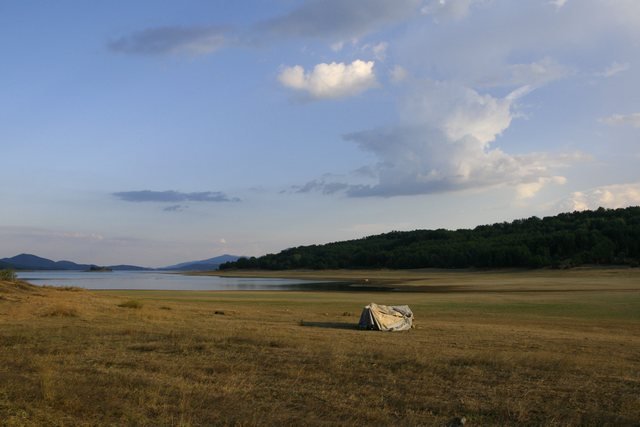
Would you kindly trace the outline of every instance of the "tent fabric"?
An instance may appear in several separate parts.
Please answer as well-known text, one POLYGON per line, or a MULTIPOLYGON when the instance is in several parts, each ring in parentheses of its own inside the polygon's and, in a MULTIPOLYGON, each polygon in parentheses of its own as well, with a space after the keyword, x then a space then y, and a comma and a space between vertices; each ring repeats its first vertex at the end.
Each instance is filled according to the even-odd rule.
POLYGON ((411 310, 407 305, 393 306, 388 306, 371 303, 364 308, 361 315, 359 323, 359 328, 364 329, 386 331, 402 331, 411 329, 413 326, 413 314, 411 310))

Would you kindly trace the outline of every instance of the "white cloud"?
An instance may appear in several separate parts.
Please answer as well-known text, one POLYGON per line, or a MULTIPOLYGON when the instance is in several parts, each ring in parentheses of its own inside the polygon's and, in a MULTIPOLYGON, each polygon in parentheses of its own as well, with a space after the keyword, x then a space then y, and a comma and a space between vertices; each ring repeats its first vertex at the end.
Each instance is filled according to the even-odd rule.
POLYGON ((415 88, 404 103, 402 114, 407 122, 425 124, 442 132, 452 141, 459 140, 467 136, 475 138, 483 145, 493 141, 500 134, 509 127, 512 119, 512 106, 515 100, 522 96, 529 89, 524 87, 514 91, 504 98, 497 98, 487 94, 483 95, 473 89, 455 83, 426 81, 419 88, 415 88))
POLYGON ((640 128, 640 113, 634 113, 625 115, 621 114, 616 114, 600 119, 600 122, 610 125, 615 126, 629 125, 635 127, 640 128))
MULTIPOLYGON (((352 185, 345 188, 335 187, 336 192, 346 190, 348 195, 357 197, 368 196, 377 196, 388 197, 400 195, 426 194, 505 185, 516 187, 518 198, 531 198, 546 185, 565 183, 564 177, 553 175, 553 171, 575 160, 571 156, 551 155, 542 153, 514 156, 496 148, 491 148, 473 136, 467 135, 457 140, 453 140, 443 133, 425 126, 419 126, 412 128, 406 127, 383 130, 363 132, 346 136, 347 140, 357 143, 362 149, 374 153, 379 160, 376 166, 377 180, 371 184, 352 185)), ((326 184, 322 189, 326 192, 326 184)))
MULTIPOLYGON (((325 178, 313 181, 300 191, 321 191, 327 193, 345 193, 352 196, 394 196, 404 194, 423 194, 496 186, 509 186, 520 200, 533 198, 547 187, 565 184, 561 169, 575 163, 581 159, 557 153, 525 153, 558 141, 549 134, 559 135, 563 129, 560 119, 541 124, 540 141, 525 137, 515 141, 525 154, 515 154, 509 146, 508 130, 521 114, 522 99, 534 90, 531 107, 542 113, 532 115, 531 123, 561 108, 569 121, 581 110, 570 107, 574 101, 567 96, 572 85, 557 84, 559 91, 539 89, 572 76, 575 84, 594 70, 584 71, 583 67, 612 54, 621 62, 628 59, 635 46, 632 35, 640 35, 640 25, 634 26, 631 21, 640 24, 640 2, 624 0, 616 1, 585 0, 584 6, 565 1, 533 0, 518 2, 459 0, 424 0, 422 12, 437 21, 441 18, 465 19, 464 22, 441 22, 435 25, 427 17, 418 25, 409 25, 400 39, 388 38, 393 44, 393 58, 412 71, 412 79, 407 79, 406 68, 398 66, 389 69, 389 81, 405 81, 393 91, 406 91, 404 97, 396 100, 398 120, 383 128, 351 133, 344 138, 376 158, 365 169, 371 173, 364 182, 355 183, 353 179, 333 180, 325 178), (604 56, 600 50, 605 41, 611 41, 604 56), (428 80, 418 81, 418 76, 429 76, 428 80)), ((602 119, 606 123, 640 125, 640 117, 620 115, 602 119)), ((610 76, 625 70, 626 64, 614 63, 603 74, 610 76)))
POLYGON ((456 191, 466 189, 505 185, 515 187, 519 198, 531 198, 547 185, 564 183, 566 178, 556 175, 554 171, 574 161, 576 157, 538 153, 514 156, 489 145, 511 124, 515 102, 530 90, 525 86, 502 98, 480 93, 470 88, 453 83, 427 81, 412 87, 401 111, 403 122, 392 128, 373 130, 346 135, 345 139, 355 143, 363 150, 374 154, 379 161, 368 169, 371 173, 368 182, 356 184, 330 181, 325 179, 312 181, 297 191, 321 191, 326 194, 341 192, 353 197, 377 196, 386 197, 456 191))
POLYGON ((561 176, 555 176, 551 177, 541 177, 536 180, 532 182, 519 184, 516 188, 517 192, 517 198, 522 200, 527 199, 533 198, 544 186, 551 183, 555 184, 562 185, 566 183, 566 178, 561 176))
POLYGON ((286 87, 306 93, 316 99, 337 98, 355 95, 365 91, 377 85, 376 77, 374 71, 374 61, 355 60, 350 64, 332 62, 318 64, 311 70, 306 72, 302 66, 285 67, 278 76, 279 81, 286 87))
POLYGON ((573 211, 590 210, 600 207, 611 208, 623 208, 623 207, 640 205, 640 183, 630 183, 626 184, 618 184, 598 187, 584 191, 571 193, 571 196, 561 203, 561 208, 573 211))
POLYGON ((608 78, 612 77, 622 72, 627 71, 631 66, 627 63, 614 62, 609 66, 602 72, 596 73, 597 76, 608 78))

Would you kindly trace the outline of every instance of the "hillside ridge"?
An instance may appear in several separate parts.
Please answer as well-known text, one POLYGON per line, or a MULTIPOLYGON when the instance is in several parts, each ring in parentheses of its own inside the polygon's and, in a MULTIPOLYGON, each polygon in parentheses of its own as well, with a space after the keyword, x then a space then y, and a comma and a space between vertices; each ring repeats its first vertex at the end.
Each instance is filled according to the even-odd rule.
POLYGON ((567 213, 542 218, 534 217, 506 222, 478 226, 473 229, 394 231, 353 240, 317 245, 302 246, 288 249, 256 258, 242 258, 235 262, 222 264, 219 269, 255 269, 276 270, 299 269, 388 268, 397 269, 432 268, 564 268, 590 264, 640 266, 640 206, 616 209, 604 209, 567 213))

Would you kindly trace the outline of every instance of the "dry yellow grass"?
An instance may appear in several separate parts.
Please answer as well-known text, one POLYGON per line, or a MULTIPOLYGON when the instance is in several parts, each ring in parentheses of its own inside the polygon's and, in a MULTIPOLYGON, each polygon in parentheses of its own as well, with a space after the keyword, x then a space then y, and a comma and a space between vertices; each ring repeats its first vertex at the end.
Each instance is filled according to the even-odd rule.
MULTIPOLYGON (((433 287, 433 292, 331 292, 269 292, 73 291, 0 283, 0 423, 4 425, 354 425, 369 424, 444 425, 455 416, 465 415, 471 425, 639 425, 640 413, 640 270, 594 270, 565 272, 331 272, 334 278, 433 287), (410 304, 417 318, 417 329, 404 333, 365 332, 354 329, 362 306, 370 302, 410 304), (118 305, 136 300, 142 306, 134 310, 118 305)), ((309 277, 307 272, 293 274, 309 277)))

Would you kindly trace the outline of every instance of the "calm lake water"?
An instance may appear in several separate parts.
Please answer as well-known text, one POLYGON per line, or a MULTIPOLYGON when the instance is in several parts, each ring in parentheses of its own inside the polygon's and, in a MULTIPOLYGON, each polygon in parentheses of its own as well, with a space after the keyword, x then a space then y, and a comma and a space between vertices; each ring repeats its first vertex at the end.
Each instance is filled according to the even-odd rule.
POLYGON ((217 277, 213 276, 191 276, 176 274, 145 271, 141 272, 118 271, 110 272, 53 271, 52 271, 38 271, 34 272, 17 272, 19 278, 35 285, 64 286, 71 286, 97 290, 97 289, 158 290, 281 290, 328 289, 335 288, 336 284, 331 283, 290 279, 244 278, 217 277))

